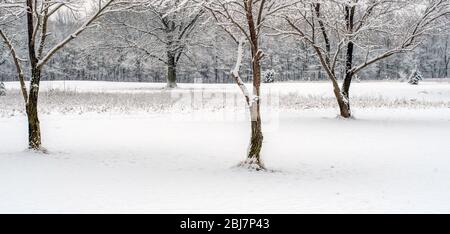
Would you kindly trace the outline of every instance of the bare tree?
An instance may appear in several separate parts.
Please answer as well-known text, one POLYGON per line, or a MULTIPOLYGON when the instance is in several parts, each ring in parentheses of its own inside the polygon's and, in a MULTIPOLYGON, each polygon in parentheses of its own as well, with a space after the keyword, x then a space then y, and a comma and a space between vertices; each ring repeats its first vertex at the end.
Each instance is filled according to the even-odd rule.
MULTIPOLYGON (((85 21, 74 31, 62 40, 52 45, 48 45, 48 39, 51 34, 48 27, 51 21, 53 16, 63 12, 72 12, 74 15, 80 1, 70 0, 63 1, 55 0, 28 0, 24 1, 15 1, 12 7, 19 9, 19 14, 14 15, 14 17, 25 20, 27 39, 26 47, 29 61, 25 63, 21 59, 13 42, 8 35, 7 30, 0 28, 0 37, 6 45, 10 51, 12 59, 16 67, 18 79, 20 83, 22 94, 25 102, 26 112, 28 119, 29 148, 35 150, 42 150, 40 122, 38 116, 38 109, 39 87, 41 79, 41 75, 47 62, 60 50, 80 35, 84 31, 90 27, 92 27, 97 19, 109 12, 113 12, 119 10, 114 6, 122 6, 127 1, 112 0, 102 1, 97 1, 91 15, 87 16, 85 21), (25 65, 30 71, 30 85, 28 89, 26 86, 24 69, 25 65)), ((5 5, 10 3, 5 2, 5 5)))
POLYGON ((310 45, 314 50, 322 66, 333 85, 335 94, 340 110, 340 115, 345 118, 350 118, 352 115, 350 107, 350 87, 354 75, 373 64, 397 54, 414 50, 421 42, 426 34, 429 33, 441 24, 441 19, 448 16, 450 3, 446 0, 430 0, 413 2, 400 0, 381 0, 377 1, 371 0, 350 0, 328 1, 312 0, 297 4, 295 9, 284 17, 290 28, 286 30, 276 29, 280 34, 288 34, 295 35, 310 45), (383 48, 379 43, 381 37, 391 39, 392 43, 389 48, 383 48), (363 57, 355 59, 355 52, 358 49, 362 51, 363 57), (339 85, 340 74, 343 80, 342 86, 339 85), (342 53, 346 54, 342 60, 342 53), (342 67, 343 72, 339 73, 342 67))
POLYGON ((249 109, 251 118, 251 137, 246 161, 241 162, 240 166, 257 170, 265 170, 261 157, 261 151, 263 142, 263 138, 260 100, 261 94, 261 64, 264 54, 260 47, 260 41, 270 17, 283 10, 294 3, 290 1, 263 0, 208 0, 202 1, 203 7, 209 11, 217 22, 230 36, 238 45, 237 59, 235 68, 231 72, 231 76, 239 87, 243 94, 249 109), (247 41, 250 45, 252 77, 253 94, 249 92, 240 75, 240 70, 244 56, 244 45, 247 41))
POLYGON ((108 17, 110 33, 111 36, 117 39, 113 41, 113 47, 124 49, 131 49, 143 53, 144 55, 164 64, 167 68, 167 88, 177 88, 177 68, 181 58, 186 54, 187 48, 193 44, 195 32, 204 12, 203 8, 192 6, 191 1, 172 0, 174 1, 152 1, 144 2, 135 5, 132 12, 117 14, 108 17))

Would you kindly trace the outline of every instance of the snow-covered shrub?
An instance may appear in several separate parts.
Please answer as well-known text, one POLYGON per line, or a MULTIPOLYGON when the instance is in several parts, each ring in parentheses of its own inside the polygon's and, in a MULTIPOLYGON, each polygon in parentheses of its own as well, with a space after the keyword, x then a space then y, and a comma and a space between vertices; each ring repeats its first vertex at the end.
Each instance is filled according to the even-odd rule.
POLYGON ((273 83, 275 82, 275 78, 276 72, 272 69, 268 70, 263 73, 263 82, 266 83, 273 83))
POLYGON ((418 85, 421 80, 423 80, 423 76, 422 76, 421 72, 416 69, 417 70, 414 70, 409 79, 408 83, 412 85, 418 85))
POLYGON ((3 82, 0 82, 0 96, 6 96, 6 90, 5 86, 3 82))

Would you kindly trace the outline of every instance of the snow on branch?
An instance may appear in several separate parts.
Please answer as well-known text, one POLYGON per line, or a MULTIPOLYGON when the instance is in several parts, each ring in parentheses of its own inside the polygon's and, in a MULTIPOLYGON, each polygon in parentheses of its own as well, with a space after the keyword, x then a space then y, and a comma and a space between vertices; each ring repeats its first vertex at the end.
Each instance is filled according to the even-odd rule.
POLYGON ((17 72, 19 81, 20 82, 22 94, 25 101, 26 103, 28 100, 28 95, 27 90, 25 85, 24 74, 20 60, 14 47, 9 39, 1 29, 0 30, 0 37, 4 42, 10 51, 11 52, 11 56, 13 60, 16 67, 17 72))
MULTIPOLYGON (((422 14, 419 14, 418 18, 410 30, 404 30, 403 37, 399 45, 380 54, 369 59, 367 54, 365 61, 361 64, 353 68, 352 71, 355 74, 359 72, 368 66, 373 64, 379 61, 389 57, 395 54, 412 51, 418 47, 422 42, 421 38, 428 33, 436 29, 436 26, 441 25, 437 22, 441 19, 446 17, 450 15, 450 2, 445 0, 434 0, 429 2, 422 14)), ((366 53, 369 54, 370 50, 366 53)))
POLYGON ((18 17, 24 13, 26 9, 21 1, 0 0, 0 26, 5 25, 12 21, 16 20, 18 17))
POLYGON ((86 20, 84 24, 83 24, 76 30, 47 52, 47 54, 40 59, 38 63, 38 68, 40 68, 46 64, 52 56, 67 44, 77 37, 83 32, 87 29, 98 19, 104 15, 110 12, 114 12, 127 9, 132 7, 132 5, 128 5, 130 1, 124 0, 109 0, 101 5, 101 1, 99 1, 98 9, 96 10, 95 14, 86 20), (113 6, 123 6, 120 8, 113 8, 113 6))
POLYGON ((251 106, 253 102, 251 99, 250 94, 247 88, 241 78, 239 73, 242 66, 242 63, 244 55, 244 46, 246 39, 245 37, 242 37, 239 42, 237 55, 236 64, 234 68, 231 72, 231 74, 238 86, 245 97, 247 104, 247 105, 251 106))

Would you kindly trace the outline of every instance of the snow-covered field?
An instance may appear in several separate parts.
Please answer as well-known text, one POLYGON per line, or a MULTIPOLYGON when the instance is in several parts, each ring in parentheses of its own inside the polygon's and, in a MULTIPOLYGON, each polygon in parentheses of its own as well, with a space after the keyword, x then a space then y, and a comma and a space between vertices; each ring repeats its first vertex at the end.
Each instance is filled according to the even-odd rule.
POLYGON ((265 139, 262 153, 266 164, 274 172, 251 172, 233 167, 245 156, 249 134, 249 128, 241 97, 234 85, 181 84, 181 90, 169 92, 160 89, 160 84, 86 82, 43 82, 40 109, 44 145, 51 153, 47 155, 26 152, 27 127, 17 83, 6 83, 8 96, 0 98, 0 213, 81 213, 317 213, 450 213, 450 82, 439 82, 424 82, 418 86, 395 82, 364 82, 353 85, 353 103, 356 120, 338 119, 329 83, 288 83, 265 85, 264 90, 270 100, 265 109, 265 139))

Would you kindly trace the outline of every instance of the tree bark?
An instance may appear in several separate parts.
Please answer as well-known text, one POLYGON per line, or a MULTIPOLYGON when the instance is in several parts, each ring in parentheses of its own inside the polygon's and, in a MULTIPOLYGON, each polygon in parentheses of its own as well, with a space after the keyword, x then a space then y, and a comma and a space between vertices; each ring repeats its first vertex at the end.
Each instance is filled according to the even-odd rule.
POLYGON ((258 115, 257 120, 253 121, 251 121, 251 139, 249 147, 248 158, 248 163, 254 165, 259 165, 255 169, 259 170, 264 168, 262 162, 260 153, 262 149, 263 138, 262 129, 262 125, 260 117, 258 115))
POLYGON ((38 106, 39 88, 39 84, 41 73, 42 72, 36 69, 33 69, 32 74, 33 77, 30 89, 30 93, 28 101, 26 107, 26 111, 28 119, 29 148, 35 150, 42 150, 41 146, 42 144, 41 139, 40 122, 38 116, 38 106))
POLYGON ((253 83, 254 93, 257 97, 253 100, 249 100, 249 106, 251 121, 251 136, 248 151, 247 158, 240 166, 251 169, 258 170, 256 171, 266 170, 261 158, 261 153, 263 141, 264 137, 262 131, 262 122, 260 108, 260 102, 259 98, 260 94, 260 87, 261 73, 260 62, 255 60, 253 63, 253 67, 254 71, 253 76, 253 83))
POLYGON ((167 80, 167 84, 166 88, 172 89, 177 87, 177 67, 175 55, 172 53, 168 52, 167 54, 168 59, 168 63, 167 80))
POLYGON ((248 154, 248 160, 253 164, 259 167, 254 169, 264 169, 260 154, 262 149, 263 138, 262 127, 262 123, 260 109, 260 90, 261 72, 260 63, 257 58, 253 63, 253 78, 254 94, 258 98, 255 100, 250 100, 254 103, 250 106, 251 122, 251 137, 248 154))
POLYGON ((352 71, 351 71, 353 67, 353 58, 354 44, 353 42, 349 42, 347 46, 347 51, 346 68, 344 81, 343 86, 343 93, 348 99, 352 80, 354 75, 352 71))
MULTIPOLYGON (((246 1, 245 6, 246 14, 250 37, 252 57, 253 85, 253 93, 255 97, 253 99, 249 98, 249 105, 251 117, 251 136, 247 160, 243 162, 245 166, 251 169, 260 170, 265 170, 260 154, 262 149, 263 140, 262 125, 260 110, 260 96, 261 74, 261 67, 260 62, 262 57, 262 53, 259 49, 259 44, 256 26, 253 16, 252 5, 252 1, 246 1)), ((265 2, 262 2, 260 13, 265 2)))
POLYGON ((334 93, 340 110, 340 116, 344 118, 351 118, 352 116, 348 99, 347 99, 341 91, 340 89, 334 89, 334 93))
MULTIPOLYGON (((353 66, 354 44, 350 35, 349 43, 348 41, 347 46, 346 58, 345 69, 345 75, 342 90, 342 94, 338 95, 338 103, 340 108, 341 116, 345 118, 351 118, 350 98, 349 91, 350 93, 350 88, 354 73, 352 72, 353 66)), ((355 6, 349 7, 351 6, 345 6, 345 15, 347 30, 349 35, 353 34, 354 24, 355 6)), ((337 96, 336 92, 335 93, 337 96)))
MULTIPOLYGON (((28 119, 29 144, 29 148, 35 150, 41 150, 41 137, 40 124, 38 116, 38 107, 39 87, 41 76, 41 69, 38 64, 39 62, 38 55, 36 52, 34 34, 34 20, 33 15, 34 9, 33 0, 27 0, 27 6, 29 9, 27 13, 27 23, 28 45, 28 51, 30 60, 31 70, 31 75, 30 92, 28 96, 28 100, 26 102, 26 111, 28 119)), ((41 40, 41 45, 43 42, 41 40)), ((46 33, 45 31, 42 33, 46 33)))
POLYGON ((339 105, 341 114, 341 116, 345 118, 349 118, 353 115, 351 114, 350 101, 350 89, 354 73, 352 72, 353 64, 354 42, 349 42, 347 46, 346 64, 345 71, 345 75, 342 88, 342 93, 338 96, 341 96, 338 100, 339 105))

